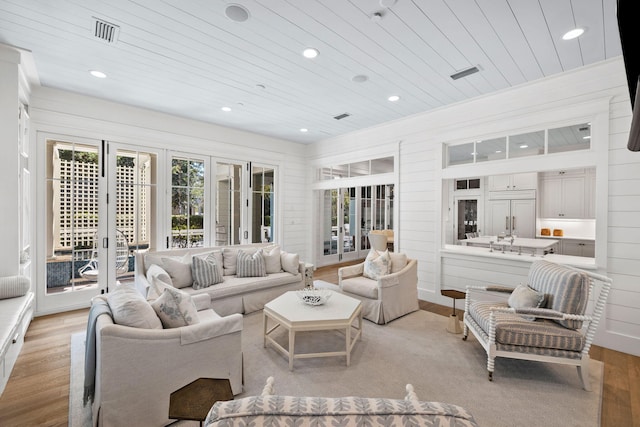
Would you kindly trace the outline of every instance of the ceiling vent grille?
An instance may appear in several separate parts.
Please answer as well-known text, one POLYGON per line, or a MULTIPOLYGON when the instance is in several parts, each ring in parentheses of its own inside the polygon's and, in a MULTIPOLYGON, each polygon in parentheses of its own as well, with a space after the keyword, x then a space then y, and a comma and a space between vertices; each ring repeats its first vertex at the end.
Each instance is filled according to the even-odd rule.
POLYGON ((334 116, 334 119, 339 120, 343 119, 350 116, 350 114, 348 113, 344 113, 336 116, 334 116))
POLYGON ((474 66, 471 67, 463 70, 462 70, 450 76, 453 80, 456 80, 467 76, 475 73, 480 72, 479 71, 478 67, 474 66))
POLYGON ((93 17, 94 21, 94 37, 95 37, 109 44, 114 43, 118 40, 119 31, 120 27, 116 25, 95 17, 93 17))

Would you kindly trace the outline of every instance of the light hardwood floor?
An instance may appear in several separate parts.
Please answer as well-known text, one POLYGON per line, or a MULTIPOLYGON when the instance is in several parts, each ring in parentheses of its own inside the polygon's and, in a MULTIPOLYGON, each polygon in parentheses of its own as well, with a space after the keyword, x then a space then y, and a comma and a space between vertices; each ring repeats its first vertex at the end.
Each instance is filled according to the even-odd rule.
MULTIPOLYGON (((0 399, 0 426, 24 427, 41 426, 68 426, 68 403, 70 356, 70 338, 73 333, 85 330, 88 310, 85 309, 34 318, 27 332, 24 345, 6 388, 0 399)), ((600 347, 594 346, 591 352, 593 358, 604 362, 604 378, 601 427, 640 427, 640 358, 600 347)), ((337 284, 337 265, 317 269, 313 277, 337 284)), ((452 308, 423 301, 419 303, 421 309, 448 316, 452 308)), ((457 314, 462 317, 462 311, 457 314)))

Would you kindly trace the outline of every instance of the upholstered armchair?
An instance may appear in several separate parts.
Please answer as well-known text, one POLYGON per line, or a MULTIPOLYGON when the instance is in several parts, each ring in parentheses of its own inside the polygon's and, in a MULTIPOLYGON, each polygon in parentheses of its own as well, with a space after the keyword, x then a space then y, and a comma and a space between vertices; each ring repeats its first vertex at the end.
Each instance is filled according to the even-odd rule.
POLYGON ((528 285, 520 285, 514 289, 501 286, 468 286, 465 300, 464 331, 463 340, 467 339, 469 331, 476 337, 487 353, 488 380, 492 381, 496 357, 513 358, 563 364, 576 366, 584 389, 590 391, 588 370, 589 364, 589 351, 607 300, 612 281, 609 277, 541 260, 531 265, 528 275, 528 285))
POLYGON ((377 324, 385 324, 399 317, 419 309, 417 290, 417 261, 407 258, 406 254, 385 252, 391 257, 391 268, 389 273, 381 273, 378 278, 374 279, 375 275, 366 276, 365 262, 349 266, 343 267, 338 270, 339 286, 343 294, 359 299, 362 303, 363 317, 377 324))

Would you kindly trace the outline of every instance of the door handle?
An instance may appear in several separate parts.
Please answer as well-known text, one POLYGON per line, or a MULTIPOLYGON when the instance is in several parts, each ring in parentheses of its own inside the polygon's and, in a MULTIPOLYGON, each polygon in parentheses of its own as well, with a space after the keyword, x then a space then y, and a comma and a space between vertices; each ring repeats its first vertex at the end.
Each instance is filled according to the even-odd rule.
POLYGON ((512 216, 512 225, 511 230, 513 234, 513 230, 515 230, 515 216, 512 216))
POLYGON ((505 218, 505 229, 508 230, 509 228, 509 218, 507 215, 505 218))

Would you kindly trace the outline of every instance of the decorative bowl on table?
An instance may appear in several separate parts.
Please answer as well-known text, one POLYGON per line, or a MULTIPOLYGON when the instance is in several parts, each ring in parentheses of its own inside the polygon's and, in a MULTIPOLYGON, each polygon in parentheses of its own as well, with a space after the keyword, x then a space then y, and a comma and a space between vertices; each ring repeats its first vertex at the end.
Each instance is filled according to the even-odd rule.
POLYGON ((298 298, 304 303, 308 305, 316 306, 324 304, 331 296, 331 291, 327 289, 303 288, 305 289, 298 290, 297 293, 298 298))

